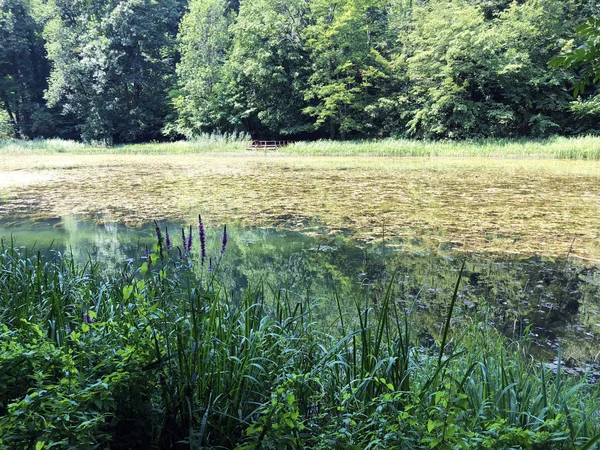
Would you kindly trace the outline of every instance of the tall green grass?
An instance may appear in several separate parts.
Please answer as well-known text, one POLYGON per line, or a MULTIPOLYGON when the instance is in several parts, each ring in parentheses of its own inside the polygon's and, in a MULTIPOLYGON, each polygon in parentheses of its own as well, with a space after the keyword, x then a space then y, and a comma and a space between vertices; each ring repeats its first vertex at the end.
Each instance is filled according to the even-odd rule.
POLYGON ((313 319, 313 299, 293 297, 284 291, 257 284, 240 299, 232 299, 220 283, 219 258, 211 271, 189 255, 157 248, 148 258, 124 266, 118 275, 107 276, 95 262, 78 267, 69 254, 21 249, 4 240, 0 245, 0 448, 237 448, 241 449, 276 448, 484 448, 595 448, 600 425, 598 388, 530 360, 526 342, 510 343, 483 322, 464 329, 455 329, 454 313, 459 301, 460 272, 454 292, 447 293, 448 310, 437 342, 425 348, 413 333, 413 307, 404 310, 392 279, 380 304, 357 300, 354 318, 341 313, 335 326, 327 327, 313 319))
POLYGON ((158 142, 110 146, 89 144, 84 144, 80 142, 59 139, 33 140, 0 139, 0 153, 11 154, 55 154, 59 153, 74 154, 105 154, 118 155, 122 154, 145 155, 155 154, 159 155, 178 154, 213 153, 229 153, 244 152, 249 140, 246 136, 242 135, 207 135, 190 141, 158 142))
MULTIPOLYGON (((380 156, 403 157, 486 157, 509 158, 536 158, 594 160, 600 160, 600 137, 592 136, 582 137, 557 137, 540 140, 526 140, 494 139, 467 141, 423 141, 400 139, 366 140, 358 141, 330 141, 326 140, 298 142, 273 152, 263 153, 302 156, 364 156, 371 157, 380 156)), ((41 154, 67 153, 72 154, 183 154, 206 153, 249 153, 244 150, 250 141, 250 137, 243 135, 207 135, 193 140, 161 143, 157 142, 113 146, 87 145, 78 142, 56 139, 27 141, 10 139, 0 139, 0 152, 7 154, 20 154, 24 153, 41 154)))
POLYGON ((509 158, 535 158, 596 160, 600 159, 600 137, 588 136, 572 138, 558 137, 540 140, 526 140, 494 139, 467 141, 422 141, 402 139, 389 139, 370 141, 328 141, 298 142, 280 151, 286 154, 316 156, 367 156, 371 157, 382 156, 413 157, 486 157, 509 158))

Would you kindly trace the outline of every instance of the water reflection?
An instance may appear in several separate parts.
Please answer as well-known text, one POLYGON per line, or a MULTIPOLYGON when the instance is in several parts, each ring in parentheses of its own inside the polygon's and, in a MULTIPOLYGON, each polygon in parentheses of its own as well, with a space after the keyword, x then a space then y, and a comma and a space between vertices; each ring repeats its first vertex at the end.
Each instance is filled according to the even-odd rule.
MULTIPOLYGON (((338 307, 333 297, 339 295, 349 324, 356 315, 356 306, 378 308, 391 278, 395 272, 395 298, 401 308, 414 309, 413 321, 422 343, 426 344, 437 338, 458 274, 462 260, 429 252, 404 252, 401 245, 366 245, 340 237, 310 237, 299 233, 257 228, 233 227, 229 229, 230 240, 221 268, 225 273, 222 278, 232 299, 238 298, 248 286, 256 286, 260 281, 266 287, 299 302, 310 300, 315 307, 314 319, 322 322, 326 327, 337 326, 338 307)), ((456 330, 483 322, 492 323, 507 336, 517 339, 526 334, 533 337, 535 355, 548 361, 554 358, 560 344, 564 356, 579 361, 595 361, 598 357, 600 338, 600 271, 596 268, 588 268, 572 262, 543 260, 538 258, 523 260, 492 260, 474 256, 468 259, 461 287, 455 323, 456 330)), ((107 272, 119 271, 128 261, 140 261, 155 242, 153 224, 134 229, 115 223, 99 224, 79 221, 74 217, 64 217, 59 219, 36 222, 0 223, 0 237, 7 239, 14 235, 17 245, 45 250, 50 247, 70 251, 79 262, 84 263, 91 259, 100 262, 107 272)), ((219 253, 221 228, 207 230, 208 254, 215 256, 219 253)), ((181 224, 161 223, 162 228, 168 225, 174 245, 181 245, 181 224)), ((199 252, 197 238, 193 248, 199 252)))

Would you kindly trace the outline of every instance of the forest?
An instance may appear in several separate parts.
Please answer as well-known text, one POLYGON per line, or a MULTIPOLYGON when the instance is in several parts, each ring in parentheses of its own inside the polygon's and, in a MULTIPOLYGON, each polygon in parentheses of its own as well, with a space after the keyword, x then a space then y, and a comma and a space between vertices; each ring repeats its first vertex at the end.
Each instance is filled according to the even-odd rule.
POLYGON ((62 138, 104 144, 173 140, 211 134, 299 140, 397 138, 427 139, 535 138, 597 133, 599 108, 593 83, 599 25, 591 17, 600 14, 600 5, 591 0, 192 0, 0 0, 0 138, 62 138))

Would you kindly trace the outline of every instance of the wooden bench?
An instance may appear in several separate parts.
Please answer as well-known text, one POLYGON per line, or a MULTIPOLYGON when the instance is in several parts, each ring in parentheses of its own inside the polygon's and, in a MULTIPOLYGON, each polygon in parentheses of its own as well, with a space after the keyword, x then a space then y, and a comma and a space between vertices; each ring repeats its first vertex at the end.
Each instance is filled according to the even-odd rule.
POLYGON ((249 151, 254 150, 276 150, 281 147, 291 144, 291 141, 261 141, 257 140, 252 142, 252 144, 245 149, 249 151))

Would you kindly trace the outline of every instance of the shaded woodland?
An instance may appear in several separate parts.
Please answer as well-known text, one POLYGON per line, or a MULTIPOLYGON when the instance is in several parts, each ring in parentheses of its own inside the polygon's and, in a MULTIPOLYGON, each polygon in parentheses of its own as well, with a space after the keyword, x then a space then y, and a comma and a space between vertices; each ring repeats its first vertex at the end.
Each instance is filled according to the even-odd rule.
POLYGON ((425 139, 538 138, 555 135, 597 134, 598 106, 592 71, 565 59, 550 67, 548 62, 560 55, 585 53, 590 37, 577 28, 600 11, 594 0, 241 0, 3 0, 0 4, 0 137, 59 137, 108 144, 197 137, 204 134, 249 135, 256 138, 312 139, 318 138, 351 139, 398 137, 425 139), (573 85, 586 79, 588 87, 573 94, 573 85))

